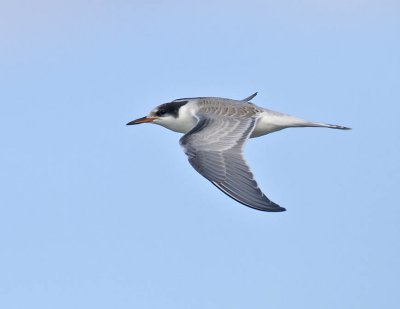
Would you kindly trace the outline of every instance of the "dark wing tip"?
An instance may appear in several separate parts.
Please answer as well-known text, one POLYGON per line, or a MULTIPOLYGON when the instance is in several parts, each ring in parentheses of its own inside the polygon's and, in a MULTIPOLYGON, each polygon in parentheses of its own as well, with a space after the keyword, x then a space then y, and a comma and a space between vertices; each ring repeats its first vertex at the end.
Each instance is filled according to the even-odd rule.
POLYGON ((258 93, 259 92, 255 92, 255 93, 249 96, 244 99, 241 100, 247 102, 248 102, 254 98, 258 93))
POLYGON ((228 188, 222 183, 214 182, 216 181, 211 181, 211 183, 224 193, 233 199, 241 204, 253 209, 261 211, 270 212, 281 212, 286 211, 286 209, 271 201, 264 195, 263 194, 263 199, 262 201, 257 203, 251 202, 247 200, 247 201, 240 197, 239 195, 232 191, 228 188))
POLYGON ((282 212, 286 211, 286 209, 278 205, 273 202, 268 203, 270 204, 260 206, 260 205, 255 206, 250 204, 244 203, 236 199, 235 200, 244 205, 256 210, 267 212, 282 212))
POLYGON ((256 208, 249 205, 246 206, 248 206, 255 209, 262 211, 269 212, 282 212, 286 211, 286 209, 271 201, 265 207, 261 206, 259 206, 256 208))
POLYGON ((274 204, 273 207, 274 208, 269 208, 263 211, 276 212, 282 212, 286 211, 286 208, 284 208, 274 203, 272 204, 274 204))

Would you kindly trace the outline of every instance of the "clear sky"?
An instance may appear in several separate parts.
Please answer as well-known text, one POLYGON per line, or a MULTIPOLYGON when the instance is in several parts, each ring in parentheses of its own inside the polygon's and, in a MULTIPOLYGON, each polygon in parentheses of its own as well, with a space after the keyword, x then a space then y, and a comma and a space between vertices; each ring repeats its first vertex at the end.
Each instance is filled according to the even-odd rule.
POLYGON ((0 142, 0 308, 202 308, 400 308, 400 204, 398 194, 400 182, 400 5, 398 1, 327 0, 269 1, 134 1, 122 0, 38 1, 2 0, 0 4, 0 142), (245 155, 263 191, 274 201, 287 209, 285 213, 263 213, 240 205, 223 194, 192 169, 178 143, 180 135, 154 125, 124 126, 129 121, 145 115, 156 105, 181 97, 204 96, 243 98, 256 91, 260 92, 253 102, 264 107, 312 120, 351 126, 353 131, 321 129, 290 129, 248 141, 245 155))

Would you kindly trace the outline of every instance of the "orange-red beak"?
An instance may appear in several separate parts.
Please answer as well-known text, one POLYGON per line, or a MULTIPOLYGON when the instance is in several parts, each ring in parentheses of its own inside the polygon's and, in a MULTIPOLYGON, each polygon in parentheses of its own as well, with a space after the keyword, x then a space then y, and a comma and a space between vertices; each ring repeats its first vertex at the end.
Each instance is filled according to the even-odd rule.
POLYGON ((126 124, 129 125, 134 125, 144 123, 149 123, 153 122, 156 118, 154 117, 150 117, 144 116, 146 117, 139 118, 128 123, 126 124))

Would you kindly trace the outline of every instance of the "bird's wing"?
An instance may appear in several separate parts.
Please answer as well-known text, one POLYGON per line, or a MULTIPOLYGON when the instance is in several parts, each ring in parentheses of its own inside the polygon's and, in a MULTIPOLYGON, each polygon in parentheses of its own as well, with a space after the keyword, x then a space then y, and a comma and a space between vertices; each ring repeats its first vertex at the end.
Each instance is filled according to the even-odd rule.
POLYGON ((251 100, 259 93, 257 92, 255 92, 255 93, 249 96, 244 99, 240 100, 243 101, 248 102, 251 104, 253 104, 249 102, 251 100))
POLYGON ((256 116, 248 117, 230 117, 218 115, 217 117, 199 113, 198 118, 198 123, 194 128, 180 139, 180 143, 184 150, 191 165, 203 176, 211 182, 219 189, 232 198, 241 203, 249 207, 264 211, 284 211, 285 209, 279 206, 268 199, 259 188, 251 172, 242 155, 242 149, 245 142, 249 137, 255 127, 257 120, 256 116))

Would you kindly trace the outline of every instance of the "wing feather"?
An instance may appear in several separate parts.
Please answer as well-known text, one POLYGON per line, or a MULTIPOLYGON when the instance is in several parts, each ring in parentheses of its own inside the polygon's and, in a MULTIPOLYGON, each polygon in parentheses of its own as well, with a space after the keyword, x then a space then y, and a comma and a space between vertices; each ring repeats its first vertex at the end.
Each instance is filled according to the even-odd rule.
POLYGON ((249 137, 254 129, 257 119, 255 115, 234 115, 236 117, 219 115, 216 118, 213 113, 208 113, 200 110, 197 115, 198 119, 197 125, 180 139, 180 143, 184 150, 191 165, 203 176, 215 185, 220 190, 235 200, 249 207, 264 211, 283 211, 286 210, 268 199, 258 186, 249 168, 242 155, 243 146, 245 142, 249 137))
POLYGON ((249 102, 251 104, 249 101, 253 99, 258 93, 259 92, 255 92, 255 93, 249 96, 242 100, 242 101, 249 102))

